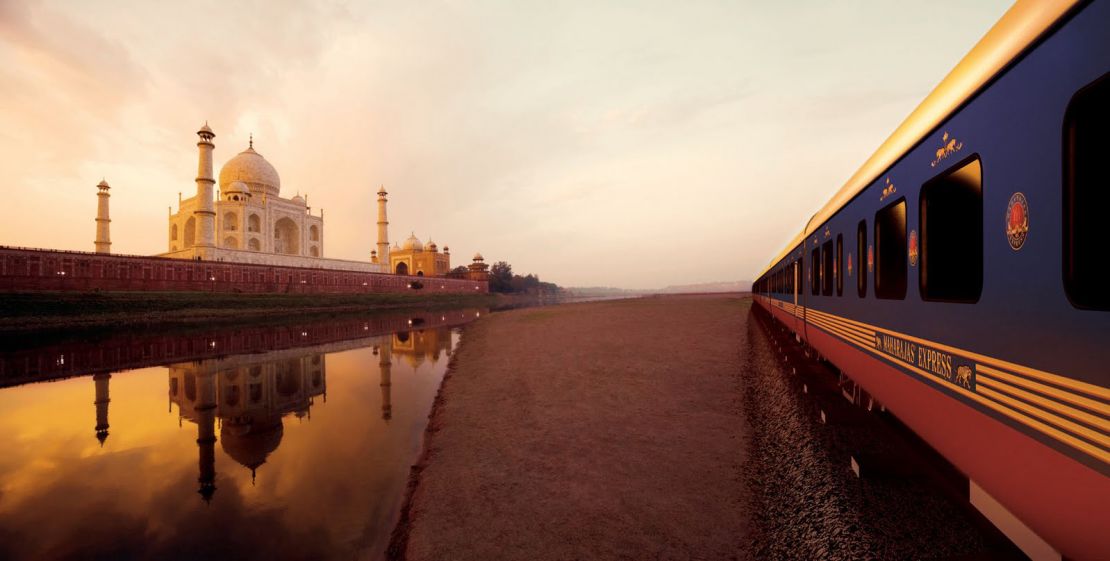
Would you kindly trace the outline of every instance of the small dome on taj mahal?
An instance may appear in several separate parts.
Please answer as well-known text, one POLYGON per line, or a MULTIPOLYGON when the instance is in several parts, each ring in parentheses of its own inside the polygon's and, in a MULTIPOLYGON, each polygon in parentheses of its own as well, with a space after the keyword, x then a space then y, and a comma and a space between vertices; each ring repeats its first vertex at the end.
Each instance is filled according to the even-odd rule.
POLYGON ((235 193, 239 193, 244 194, 249 196, 251 193, 249 186, 241 181, 233 181, 227 188, 224 192, 230 194, 235 193))
POLYGON ((479 253, 475 253, 473 257, 473 261, 484 261, 484 260, 483 256, 479 253))

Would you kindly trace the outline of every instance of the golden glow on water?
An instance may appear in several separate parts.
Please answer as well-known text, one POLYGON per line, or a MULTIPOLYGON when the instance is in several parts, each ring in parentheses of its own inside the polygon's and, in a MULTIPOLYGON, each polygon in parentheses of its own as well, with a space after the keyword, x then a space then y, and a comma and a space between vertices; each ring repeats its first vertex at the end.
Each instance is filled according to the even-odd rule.
POLYGON ((459 334, 446 326, 346 342, 184 363, 0 389, 0 528, 0 558, 25 559, 92 556, 158 558, 171 554, 201 557, 346 559, 358 555, 374 555, 384 550, 427 419, 427 415, 459 334), (107 397, 107 435, 102 446, 98 439, 98 387, 107 397), (250 384, 259 380, 266 391, 251 393, 250 384), (186 376, 197 383, 187 392, 186 376))

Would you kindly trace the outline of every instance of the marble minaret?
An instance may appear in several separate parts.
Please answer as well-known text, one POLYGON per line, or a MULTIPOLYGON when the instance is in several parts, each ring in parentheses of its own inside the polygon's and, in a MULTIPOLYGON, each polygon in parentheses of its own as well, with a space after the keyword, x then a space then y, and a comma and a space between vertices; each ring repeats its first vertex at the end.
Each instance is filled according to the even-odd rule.
POLYGON ((95 252, 106 254, 110 253, 110 229, 109 202, 110 195, 109 192, 110 187, 106 181, 102 180, 97 186, 98 190, 98 209, 96 221, 96 227, 95 252))
POLYGON ((194 212, 196 228, 196 236, 195 245, 200 248, 212 248, 216 245, 215 240, 216 218, 214 195, 215 180, 213 176, 213 156, 214 144, 211 140, 216 136, 206 123, 197 133, 200 138, 197 145, 199 150, 198 175, 196 179, 197 189, 197 206, 194 212))
POLYGON ((378 229, 377 256, 380 263, 385 263, 388 267, 389 261, 388 221, 387 216, 387 193, 383 185, 378 192, 378 218, 377 225, 378 229))
POLYGON ((110 402, 109 393, 109 381, 112 376, 108 373, 101 373, 93 376, 95 388, 95 393, 96 421, 95 432, 97 440, 103 445, 108 436, 109 425, 108 418, 108 407, 110 402))

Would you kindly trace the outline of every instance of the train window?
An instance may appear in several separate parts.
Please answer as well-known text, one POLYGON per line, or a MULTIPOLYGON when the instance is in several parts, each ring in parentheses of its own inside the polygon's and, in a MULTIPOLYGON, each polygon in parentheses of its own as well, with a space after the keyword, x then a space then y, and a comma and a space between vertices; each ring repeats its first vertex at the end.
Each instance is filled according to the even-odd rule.
POLYGON ((858 225, 857 232, 857 247, 855 267, 856 271, 858 297, 863 298, 867 296, 867 230, 866 220, 861 220, 858 225))
POLYGON ((842 234, 838 234, 836 240, 836 253, 834 265, 834 275, 836 283, 836 292, 837 296, 843 296, 843 276, 844 272, 843 265, 843 238, 842 234))
POLYGON ((905 198, 902 198, 877 212, 875 216, 875 250, 874 254, 875 296, 881 299, 904 299, 906 293, 907 259, 906 210, 905 198))
POLYGON ((923 184, 920 196, 920 260, 919 279, 921 293, 923 300, 973 303, 979 300, 983 282, 983 210, 981 162, 977 154, 923 184))
POLYGON ((811 291, 813 295, 818 295, 820 291, 820 248, 815 248, 812 252, 810 281, 811 283, 811 291))
POLYGON ((824 243, 822 247, 822 294, 826 296, 831 296, 833 291, 833 279, 834 273, 833 268, 833 243, 831 240, 824 243))
POLYGON ((1070 102, 1065 114, 1064 135, 1064 218, 1064 281, 1066 293, 1072 304, 1079 308, 1110 311, 1110 290, 1106 289, 1104 237, 1105 225, 1104 213, 1110 206, 1110 165, 1107 161, 1107 155, 1110 151, 1110 72, 1079 91, 1070 102))

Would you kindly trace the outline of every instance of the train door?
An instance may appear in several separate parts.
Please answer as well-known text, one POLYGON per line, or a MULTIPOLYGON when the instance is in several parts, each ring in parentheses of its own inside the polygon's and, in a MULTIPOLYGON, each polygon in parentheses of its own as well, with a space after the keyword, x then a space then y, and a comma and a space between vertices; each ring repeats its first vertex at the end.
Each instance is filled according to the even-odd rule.
POLYGON ((806 293, 812 293, 812 287, 818 272, 818 263, 812 259, 807 242, 803 247, 799 261, 802 265, 802 274, 798 284, 801 285, 808 285, 811 289, 807 292, 803 286, 797 287, 801 297, 799 302, 800 310, 798 335, 801 341, 808 342, 808 311, 806 293), (805 263, 807 258, 811 258, 809 269, 805 269, 805 263))
MULTIPOLYGON (((797 310, 798 303, 800 274, 799 266, 799 261, 795 260, 792 267, 793 279, 792 287, 793 289, 793 299, 794 309, 797 310)), ((791 321, 793 329, 796 333, 798 326, 797 316, 794 313, 791 321)))
POLYGON ((793 303, 796 307, 798 304, 798 279, 799 281, 798 263, 796 260, 793 265, 793 271, 794 281, 792 285, 794 290, 793 291, 793 303))

